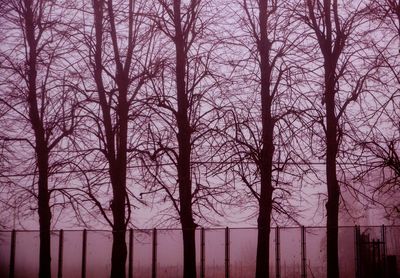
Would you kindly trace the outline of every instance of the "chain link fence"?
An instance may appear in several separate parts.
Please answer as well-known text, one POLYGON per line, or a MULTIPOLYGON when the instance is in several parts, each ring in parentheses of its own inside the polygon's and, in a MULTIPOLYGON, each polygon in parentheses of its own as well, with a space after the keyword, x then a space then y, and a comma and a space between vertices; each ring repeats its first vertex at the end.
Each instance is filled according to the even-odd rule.
MULTIPOLYGON (((351 226, 339 228, 339 256, 341 277, 367 278, 372 277, 399 277, 400 251, 400 226, 351 226)), ((257 228, 201 228, 196 231, 196 256, 198 277, 217 278, 224 277, 241 278, 254 277, 256 262, 257 228)), ((99 230, 61 230, 52 232, 51 240, 52 266, 52 277, 64 277, 105 278, 110 276, 111 263, 112 232, 99 230)), ((326 229, 322 227, 273 227, 270 234, 270 259, 269 263, 270 277, 326 277, 326 229)), ((164 229, 136 230, 127 230, 128 259, 126 265, 126 277, 151 278, 175 278, 182 277, 183 263, 182 231, 177 229, 164 229)), ((18 231, 0 231, 0 277, 37 277, 39 265, 39 231, 18 231)))

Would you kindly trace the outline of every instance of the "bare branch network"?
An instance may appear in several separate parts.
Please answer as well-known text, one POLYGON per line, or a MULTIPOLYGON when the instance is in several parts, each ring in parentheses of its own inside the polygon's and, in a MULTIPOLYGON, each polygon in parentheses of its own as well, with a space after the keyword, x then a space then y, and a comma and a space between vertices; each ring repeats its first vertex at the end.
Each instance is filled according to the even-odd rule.
POLYGON ((362 222, 375 212, 388 223, 400 223, 400 3, 395 0, 370 0, 356 1, 334 0, 219 0, 97 0, 89 1, 67 0, 0 0, 0 227, 7 229, 28 227, 40 230, 39 277, 51 277, 51 229, 79 226, 113 230, 110 274, 112 278, 126 277, 125 265, 129 255, 126 236, 128 227, 178 227, 182 229, 183 259, 182 275, 186 278, 196 278, 196 228, 202 226, 225 226, 235 222, 257 227, 257 237, 255 277, 269 277, 270 235, 272 226, 295 225, 299 223, 326 224, 326 261, 328 278, 339 278, 339 225, 362 222))

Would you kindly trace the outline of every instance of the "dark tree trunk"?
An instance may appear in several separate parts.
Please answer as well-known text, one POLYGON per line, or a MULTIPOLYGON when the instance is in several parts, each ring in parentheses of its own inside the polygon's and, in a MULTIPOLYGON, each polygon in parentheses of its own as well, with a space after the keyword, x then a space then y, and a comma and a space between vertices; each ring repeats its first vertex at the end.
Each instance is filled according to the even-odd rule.
POLYGON ((127 256, 126 237, 126 228, 121 228, 121 230, 116 230, 118 229, 114 227, 113 232, 112 256, 111 259, 111 278, 123 278, 126 276, 125 269, 126 260, 127 256))
POLYGON ((112 260, 111 278, 125 278, 125 265, 127 256, 126 237, 126 221, 125 210, 126 206, 125 201, 127 197, 126 188, 127 154, 127 141, 128 119, 127 88, 128 79, 126 78, 120 77, 118 81, 119 93, 118 110, 117 110, 119 121, 119 131, 117 155, 115 163, 117 166, 111 174, 111 178, 113 190, 112 210, 114 222, 113 233, 112 260))
MULTIPOLYGON (((336 67, 340 51, 339 47, 340 43, 335 42, 334 48, 332 50, 332 38, 331 5, 330 1, 325 0, 324 5, 325 20, 327 27, 325 40, 320 39, 319 43, 324 57, 325 84, 324 97, 326 108, 326 142, 327 146, 326 151, 326 176, 328 199, 326 204, 327 214, 327 278, 339 278, 338 243, 338 228, 339 206, 339 197, 340 191, 336 171, 336 160, 338 148, 337 123, 338 120, 335 113, 335 99, 336 91, 335 87, 336 79, 336 67)), ((338 33, 336 40, 342 40, 343 34, 338 33)))
POLYGON ((37 154, 38 158, 43 160, 39 165, 39 182, 38 180, 39 192, 38 197, 39 203, 38 212, 39 216, 40 238, 39 270, 39 277, 44 278, 51 277, 51 265, 50 236, 51 212, 49 204, 48 177, 47 171, 48 171, 47 161, 48 159, 47 151, 44 151, 42 155, 37 154))
POLYGON ((195 257, 196 259, 195 238, 195 228, 185 228, 182 224, 183 236, 184 258, 184 270, 183 277, 187 277, 194 278, 196 277, 196 262, 195 257))
POLYGON ((272 161, 274 149, 273 142, 273 131, 274 127, 271 109, 272 101, 272 97, 270 93, 270 83, 272 72, 271 66, 269 62, 270 50, 271 43, 268 38, 267 22, 268 20, 268 0, 261 0, 259 3, 259 14, 260 36, 258 43, 258 49, 260 57, 261 87, 261 106, 262 128, 262 147, 259 165, 261 174, 261 185, 259 201, 258 232, 256 267, 256 278, 262 278, 269 277, 269 241, 272 207, 272 195, 273 191, 272 180, 272 161))
MULTIPOLYGON (((268 222, 270 223, 270 219, 264 215, 264 219, 261 218, 261 212, 258 221, 258 229, 257 246, 256 269, 256 278, 263 277, 269 278, 269 250, 270 246, 269 244, 270 228, 270 224, 265 224, 268 222)), ((268 212, 264 213, 268 215, 268 212)))
POLYGON ((326 176, 327 182, 328 200, 326 204, 327 214, 327 277, 330 278, 339 277, 338 246, 338 228, 339 206, 339 197, 340 191, 336 174, 336 159, 338 147, 337 134, 337 120, 335 114, 335 91, 334 68, 331 67, 329 62, 326 62, 325 94, 326 106, 326 119, 327 123, 326 138, 327 145, 326 164, 326 176))
POLYGON ((305 0, 308 7, 310 20, 318 41, 321 52, 323 56, 324 66, 324 81, 323 104, 325 103, 326 135, 326 176, 328 199, 326 204, 327 214, 326 232, 327 234, 327 278, 339 278, 338 243, 338 225, 340 188, 337 180, 336 167, 336 159, 339 147, 338 134, 338 119, 335 113, 335 109, 336 103, 335 99, 336 91, 336 67, 345 42, 346 36, 343 32, 343 28, 339 29, 338 6, 330 0, 323 0, 323 3, 315 3, 309 0, 305 0), (315 14, 315 6, 322 4, 318 9, 319 16, 323 18, 324 29, 322 33, 315 14), (334 26, 337 29, 333 30, 334 26))
MULTIPOLYGON (((115 162, 110 163, 112 170, 110 170, 110 174, 113 191, 113 197, 111 207, 113 218, 113 241, 112 246, 111 269, 111 278, 123 278, 126 276, 125 267, 127 257, 126 234, 125 203, 126 197, 126 169, 123 157, 121 157, 117 167, 115 162)), ((125 159, 126 157, 126 151, 125 153, 125 159)))
POLYGON ((186 53, 185 40, 181 25, 181 9, 179 0, 174 0, 173 6, 174 10, 174 16, 175 36, 174 41, 175 45, 176 65, 175 71, 177 96, 177 103, 178 109, 176 118, 177 122, 178 130, 177 138, 179 151, 178 163, 177 167, 180 205, 180 219, 183 231, 184 259, 184 278, 196 278, 196 263, 195 240, 195 226, 192 209, 192 194, 191 173, 190 169, 191 161, 191 129, 188 115, 189 103, 185 85, 186 71, 186 53))
POLYGON ((271 125, 270 109, 265 108, 268 116, 265 117, 269 120, 262 126, 265 130, 263 137, 263 141, 264 145, 261 154, 261 189, 259 203, 258 230, 257 255, 256 262, 256 278, 260 278, 269 277, 269 240, 271 219, 272 207, 272 195, 273 191, 272 182, 272 153, 273 155, 272 135, 273 129, 271 125))
POLYGON ((48 165, 49 153, 42 119, 40 117, 37 99, 37 88, 36 84, 37 74, 37 46, 38 42, 35 36, 35 29, 36 23, 32 5, 32 1, 25 0, 25 25, 26 39, 28 47, 28 58, 27 63, 28 69, 27 73, 28 87, 28 95, 29 117, 35 137, 35 145, 36 163, 39 170, 38 185, 38 209, 40 234, 39 269, 39 278, 46 278, 51 277, 51 267, 50 236, 51 212, 49 203, 50 195, 48 188, 48 165))
MULTIPOLYGON (((263 112, 263 148, 261 152, 261 159, 260 163, 261 175, 261 187, 259 203, 258 230, 257 254, 256 263, 256 278, 260 278, 269 277, 269 240, 271 219, 272 207, 272 195, 273 191, 272 180, 272 171, 273 143, 273 128, 269 101, 267 101, 267 106, 262 106, 263 112)), ((268 93, 268 89, 266 87, 264 93, 268 93)), ((262 92, 264 87, 262 86, 262 92)))
MULTIPOLYGON (((106 140, 106 158, 109 164, 109 174, 111 182, 113 197, 111 203, 111 207, 113 218, 112 224, 113 230, 113 238, 111 264, 111 278, 123 278, 126 276, 125 267, 127 257, 126 234, 127 221, 126 212, 127 191, 126 186, 127 160, 127 144, 129 104, 127 98, 129 83, 129 69, 130 63, 126 63, 126 68, 124 69, 120 60, 117 42, 117 32, 115 27, 113 9, 111 1, 107 2, 108 6, 108 11, 111 28, 111 35, 113 42, 114 57, 116 65, 115 81, 117 86, 118 100, 116 109, 117 117, 117 122, 115 127, 113 126, 111 108, 106 95, 102 77, 103 64, 102 57, 103 48, 104 16, 105 2, 102 0, 93 1, 94 18, 96 41, 94 57, 95 61, 94 76, 98 92, 100 105, 102 112, 102 119, 106 140)), ((126 59, 130 59, 129 55, 126 59)))

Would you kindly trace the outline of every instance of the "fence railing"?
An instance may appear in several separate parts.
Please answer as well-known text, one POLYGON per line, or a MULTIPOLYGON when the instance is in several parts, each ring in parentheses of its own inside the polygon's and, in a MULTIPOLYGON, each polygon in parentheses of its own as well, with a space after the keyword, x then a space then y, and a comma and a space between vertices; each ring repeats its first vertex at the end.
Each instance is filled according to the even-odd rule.
MULTIPOLYGON (((341 277, 398 277, 400 258, 400 226, 387 226, 351 227, 339 227, 339 257, 341 277)), ((256 261, 257 228, 201 228, 196 230, 196 260, 198 277, 205 278, 229 277, 238 278, 254 277, 256 261)), ((52 277, 69 277, 96 278, 109 277, 111 265, 112 232, 101 230, 86 230, 80 231, 60 230, 51 232, 52 277)), ((270 277, 323 277, 326 273, 326 229, 322 227, 273 227, 270 234, 270 259, 269 263, 270 277)), ((183 261, 182 232, 176 229, 161 229, 137 230, 129 229, 126 238, 128 254, 126 266, 127 277, 152 278, 173 278, 182 277, 183 261)), ((0 231, 0 277, 37 277, 39 264, 39 231, 20 231, 0 231)))

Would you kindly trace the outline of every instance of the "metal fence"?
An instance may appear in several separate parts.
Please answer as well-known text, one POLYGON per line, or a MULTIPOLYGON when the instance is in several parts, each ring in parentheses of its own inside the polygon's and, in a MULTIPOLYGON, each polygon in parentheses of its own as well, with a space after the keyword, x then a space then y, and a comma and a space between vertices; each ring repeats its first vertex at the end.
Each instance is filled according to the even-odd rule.
MULTIPOLYGON (((400 251, 400 226, 356 227, 339 227, 339 256, 341 277, 399 277, 400 251)), ((218 278, 223 277, 241 278, 254 277, 256 262, 257 228, 223 228, 207 229, 196 229, 196 257, 198 277, 218 278)), ((270 277, 324 277, 326 273, 326 229, 322 227, 273 227, 270 234, 270 258, 269 265, 270 277)), ((112 231, 88 230, 79 231, 61 230, 52 232, 51 240, 52 268, 52 277, 70 277, 95 278, 109 277, 111 266, 112 231)), ((170 229, 132 230, 127 231, 128 258, 126 268, 127 277, 150 278, 173 278, 182 277, 183 248, 181 230, 170 229)), ((39 263, 39 231, 12 231, 0 231, 0 277, 37 277, 39 263)))

